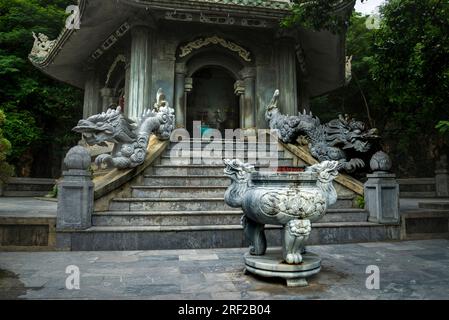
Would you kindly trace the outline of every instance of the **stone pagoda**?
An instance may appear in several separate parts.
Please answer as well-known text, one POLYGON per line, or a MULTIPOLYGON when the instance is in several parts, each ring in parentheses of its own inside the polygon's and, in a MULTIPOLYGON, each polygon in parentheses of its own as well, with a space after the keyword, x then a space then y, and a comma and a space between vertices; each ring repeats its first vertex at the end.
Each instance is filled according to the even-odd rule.
MULTIPOLYGON (((264 107, 275 89, 279 88, 283 113, 296 114, 298 110, 308 109, 309 97, 318 96, 342 86, 345 80, 345 36, 325 31, 317 32, 299 28, 290 31, 280 27, 281 20, 287 16, 293 0, 120 0, 116 1, 102 0, 89 1, 79 0, 79 28, 65 28, 57 39, 51 41, 44 35, 35 35, 35 45, 29 57, 34 65, 49 76, 84 90, 84 118, 105 111, 108 107, 120 105, 129 118, 136 118, 156 99, 155 94, 160 87, 165 93, 168 103, 175 109, 176 125, 190 130, 192 121, 201 121, 211 127, 240 128, 267 128, 264 118, 264 107)), ((334 10, 346 15, 354 6, 353 0, 341 2, 334 10)))

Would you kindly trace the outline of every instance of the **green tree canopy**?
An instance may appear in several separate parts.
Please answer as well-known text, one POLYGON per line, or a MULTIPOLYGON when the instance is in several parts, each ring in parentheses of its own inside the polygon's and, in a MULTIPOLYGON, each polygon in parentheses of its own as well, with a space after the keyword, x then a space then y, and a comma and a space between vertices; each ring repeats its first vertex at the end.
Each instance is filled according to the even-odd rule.
POLYGON ((59 0, 0 0, 0 108, 6 113, 6 120, 4 126, 5 137, 12 143, 12 150, 9 159, 17 168, 17 174, 28 174, 34 159, 33 174, 47 176, 52 174, 45 169, 50 169, 49 162, 53 161, 58 162, 65 145, 74 143, 76 136, 70 133, 70 129, 80 116, 82 96, 79 90, 57 82, 44 75, 28 61, 28 55, 33 45, 32 32, 47 34, 51 39, 56 38, 63 27, 66 15, 65 9, 69 1, 59 0))
MULTIPOLYGON (((338 113, 348 113, 364 120, 377 127, 384 138, 384 146, 393 158, 397 171, 403 175, 433 175, 432 161, 442 152, 447 152, 447 135, 441 136, 435 126, 441 131, 447 131, 449 115, 448 91, 449 87, 449 2, 445 0, 390 0, 380 7, 380 22, 379 29, 368 29, 365 23, 368 18, 354 12, 346 31, 347 45, 347 56, 352 56, 352 80, 347 86, 312 100, 311 109, 325 120, 332 118, 338 113)), ((339 22, 330 15, 319 17, 321 11, 332 3, 325 0, 309 1, 298 0, 290 18, 283 24, 289 26, 297 25, 317 29, 334 29, 339 22)), ((337 32, 346 32, 341 27, 337 32)))

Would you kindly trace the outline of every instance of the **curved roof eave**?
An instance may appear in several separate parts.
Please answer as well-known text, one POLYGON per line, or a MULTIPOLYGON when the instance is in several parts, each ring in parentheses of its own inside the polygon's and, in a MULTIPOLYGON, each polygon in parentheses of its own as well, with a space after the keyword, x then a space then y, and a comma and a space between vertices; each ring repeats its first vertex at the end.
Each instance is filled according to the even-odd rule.
MULTIPOLYGON (((41 61, 31 61, 36 67, 49 76, 58 80, 80 88, 84 88, 85 78, 85 72, 83 68, 93 52, 103 43, 105 39, 125 21, 126 21, 135 7, 146 7, 153 8, 163 4, 178 7, 191 8, 192 4, 204 8, 214 9, 219 11, 226 7, 241 13, 247 12, 249 5, 235 4, 238 0, 213 0, 120 0, 112 2, 108 0, 89 1, 85 0, 77 0, 80 8, 81 29, 77 30, 64 28, 47 56, 41 61), (117 5, 122 7, 117 11, 117 5), (97 22, 101 19, 101 23, 97 22)), ((305 41, 305 50, 309 52, 307 62, 310 66, 309 71, 314 75, 311 80, 312 95, 318 95, 336 89, 344 83, 344 54, 343 36, 335 36, 319 32, 322 36, 321 40, 314 44, 317 32, 309 31, 303 34, 305 41), (328 66, 334 64, 333 68, 327 69, 323 65, 328 66), (319 58, 312 57, 318 52, 319 58)), ((270 14, 273 19, 280 18, 290 12, 283 7, 276 9, 264 7, 251 7, 251 11, 262 15, 270 14)), ((345 11, 353 8, 355 0, 341 0, 340 4, 336 7, 336 11, 345 11)), ((240 3, 249 3, 246 0, 240 3)))

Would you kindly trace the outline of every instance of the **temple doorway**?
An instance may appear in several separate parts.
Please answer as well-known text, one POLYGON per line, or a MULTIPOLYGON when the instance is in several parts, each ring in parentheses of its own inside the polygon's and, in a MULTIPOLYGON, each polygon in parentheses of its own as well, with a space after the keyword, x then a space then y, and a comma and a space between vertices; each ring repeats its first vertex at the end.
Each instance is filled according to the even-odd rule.
POLYGON ((201 121, 203 133, 208 128, 219 129, 223 134, 225 129, 234 129, 239 128, 240 124, 239 109, 239 98, 234 92, 234 84, 236 80, 226 69, 218 67, 204 67, 195 72, 192 76, 193 80, 193 89, 189 94, 187 98, 186 118, 187 122, 186 126, 188 131, 192 133, 193 127, 193 121, 201 121))

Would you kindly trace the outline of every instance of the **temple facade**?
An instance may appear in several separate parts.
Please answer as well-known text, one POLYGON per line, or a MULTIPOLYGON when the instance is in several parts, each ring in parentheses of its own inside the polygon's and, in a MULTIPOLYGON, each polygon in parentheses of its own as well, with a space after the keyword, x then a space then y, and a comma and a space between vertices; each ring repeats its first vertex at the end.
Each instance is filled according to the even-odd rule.
MULTIPOLYGON (((288 0, 121 0, 117 1, 101 0, 91 1, 79 0, 79 28, 65 28, 57 39, 51 40, 44 35, 35 35, 35 43, 30 58, 34 65, 50 76, 84 90, 84 118, 119 105, 129 118, 136 118, 155 101, 158 88, 162 88, 170 105, 175 109, 176 126, 190 129, 193 121, 201 121, 204 126, 216 128, 266 128, 267 124, 264 118, 264 108, 276 89, 280 90, 282 112, 291 115, 308 108, 310 98, 338 88, 345 83, 345 37, 325 31, 317 32, 300 28, 290 29, 280 28, 280 22, 289 14, 292 3, 288 0)), ((343 1, 334 11, 344 14, 353 8, 354 1, 343 1)))

